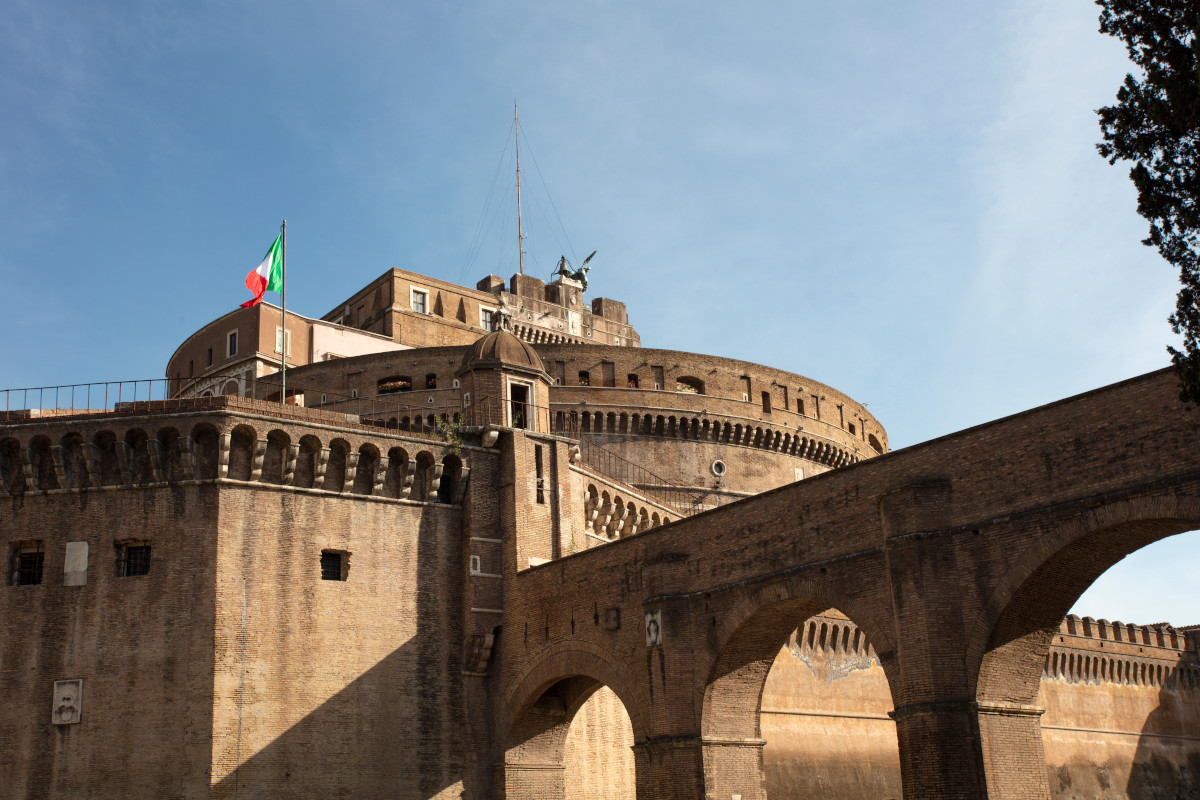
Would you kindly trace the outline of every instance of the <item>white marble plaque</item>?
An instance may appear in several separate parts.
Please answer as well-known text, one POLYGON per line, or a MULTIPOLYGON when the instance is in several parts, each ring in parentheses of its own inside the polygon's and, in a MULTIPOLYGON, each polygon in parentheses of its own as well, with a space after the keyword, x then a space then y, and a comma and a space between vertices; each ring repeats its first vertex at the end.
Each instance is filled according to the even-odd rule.
POLYGON ((80 586, 86 584, 88 562, 89 546, 86 541, 68 542, 66 546, 66 554, 64 562, 64 586, 80 586))
POLYGON ((64 725, 75 724, 81 722, 82 696, 82 679, 74 679, 54 682, 52 717, 52 725, 64 725))

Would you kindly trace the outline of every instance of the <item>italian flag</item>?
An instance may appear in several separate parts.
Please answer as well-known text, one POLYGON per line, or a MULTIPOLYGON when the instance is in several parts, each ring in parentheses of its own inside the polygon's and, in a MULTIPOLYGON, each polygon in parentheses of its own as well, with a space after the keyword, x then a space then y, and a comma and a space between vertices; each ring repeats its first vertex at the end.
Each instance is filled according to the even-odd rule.
POLYGON ((260 264, 248 274, 244 282, 254 296, 251 300, 240 305, 244 308, 253 307, 262 301, 264 292, 268 290, 278 293, 282 291, 283 279, 281 234, 276 239, 260 264))

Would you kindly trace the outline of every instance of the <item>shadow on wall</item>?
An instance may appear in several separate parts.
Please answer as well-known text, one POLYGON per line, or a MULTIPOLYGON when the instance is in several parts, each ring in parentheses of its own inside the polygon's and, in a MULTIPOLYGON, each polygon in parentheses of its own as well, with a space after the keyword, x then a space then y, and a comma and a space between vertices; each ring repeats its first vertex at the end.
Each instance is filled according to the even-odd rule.
MULTIPOLYGON (((213 786, 211 798, 367 798, 411 799, 460 798, 465 768, 460 717, 463 700, 459 686, 461 628, 459 590, 432 581, 450 576, 454 587, 461 568, 457 544, 458 524, 439 535, 435 515, 424 514, 417 535, 417 558, 409 574, 416 583, 402 588, 416 596, 416 628, 413 636, 259 751, 245 759, 236 770, 213 786)), ((268 725, 279 687, 255 687, 250 680, 245 688, 244 718, 249 724, 268 725)), ((308 649, 297 640, 281 658, 302 658, 303 664, 287 666, 285 674, 319 682, 322 661, 337 654, 308 649)), ((225 702, 223 730, 214 730, 215 752, 224 736, 231 762, 236 747, 237 709, 233 699, 225 702)), ((270 632, 255 631, 252 611, 247 621, 248 640, 270 641, 270 632)), ((343 619, 321 621, 349 628, 354 622, 350 608, 343 619)), ((345 647, 352 648, 353 637, 347 635, 345 647)), ((348 580, 355 580, 352 566, 348 580)))
POLYGON ((1139 740, 1126 791, 1129 800, 1183 800, 1200 797, 1200 731, 1196 711, 1197 687, 1186 685, 1184 670, 1178 669, 1160 687, 1158 706, 1148 717, 1139 740), (1167 739, 1162 734, 1174 734, 1192 737, 1188 739, 1167 739), (1190 695, 1191 703, 1184 701, 1190 695))

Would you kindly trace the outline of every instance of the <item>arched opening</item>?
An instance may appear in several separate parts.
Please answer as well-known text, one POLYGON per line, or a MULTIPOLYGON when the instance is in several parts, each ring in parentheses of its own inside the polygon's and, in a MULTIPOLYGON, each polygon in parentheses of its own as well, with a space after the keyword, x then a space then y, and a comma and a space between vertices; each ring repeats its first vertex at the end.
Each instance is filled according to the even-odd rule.
POLYGON ((89 475, 83 448, 83 440, 81 435, 75 431, 65 435, 62 440, 62 456, 67 488, 84 488, 90 485, 89 475))
POLYGON ((346 468, 349 444, 341 438, 330 441, 330 452, 327 464, 323 488, 333 492, 342 492, 345 487, 346 468))
POLYGON ((365 443, 359 448, 359 458, 352 490, 353 494, 366 495, 371 495, 380 455, 379 451, 373 444, 365 443))
POLYGON ((429 500, 430 487, 432 477, 431 472, 435 462, 433 455, 427 451, 420 451, 415 457, 415 474, 410 499, 422 501, 429 500))
POLYGON ((388 466, 384 481, 383 492, 384 496, 394 498, 401 498, 406 496, 411 484, 411 478, 408 474, 409 460, 407 451, 400 447, 393 447, 388 452, 388 466))
POLYGON ((454 503, 457 495, 462 465, 461 459, 455 455, 451 454, 444 457, 442 463, 443 469, 437 495, 437 502, 448 504, 454 503))
POLYGON ((679 393, 700 394, 705 394, 705 386, 704 381, 698 378, 690 376, 677 377, 675 391, 679 393))
POLYGON ((51 447, 51 441, 46 436, 38 436, 31 441, 29 449, 30 461, 38 490, 47 490, 59 488, 51 447))
POLYGON ((264 483, 283 484, 284 469, 291 440, 286 432, 277 429, 269 432, 267 438, 267 443, 260 480, 264 483))
POLYGON ((299 448, 293 481, 293 485, 300 488, 313 488, 315 479, 317 461, 321 450, 321 444, 317 437, 310 435, 305 435, 300 439, 299 448))
MULTIPOLYGON (((713 621, 722 642, 705 690, 701 732, 706 742, 704 756, 707 796, 720 797, 741 796, 746 800, 801 797, 896 798, 901 796, 899 752, 895 724, 887 714, 893 707, 888 671, 895 669, 891 663, 883 664, 864 630, 826 601, 807 596, 806 587, 775 584, 746 599, 744 617, 713 621)), ((884 639, 884 631, 872 631, 884 639)))
POLYGON ((249 481, 251 477, 254 445, 257 438, 257 432, 249 426, 239 425, 231 432, 228 477, 235 480, 249 481))
POLYGON ((997 582, 997 587, 976 624, 968 665, 978 665, 975 687, 980 755, 989 796, 1119 796, 1123 797, 1184 796, 1194 792, 1200 780, 1200 758, 1195 743, 1198 697, 1187 683, 1197 644, 1166 624, 1143 625, 1066 615, 1083 593, 1125 556, 1168 537, 1200 526, 1200 504, 1173 494, 1112 503, 1047 531, 997 582), (1031 763, 1047 765, 1044 772, 1018 768, 1031 763), (1188 730, 1178 728, 1183 718, 1194 720, 1188 730), (1181 733, 1191 745, 1181 749, 1181 733))
POLYGON ((868 433, 867 440, 869 445, 876 453, 883 454, 883 448, 878 438, 872 433, 868 433))
POLYGON ((125 440, 129 453, 129 463, 132 479, 135 484, 143 485, 154 481, 150 461, 149 438, 146 432, 138 427, 126 431, 125 440))
POLYGON ((215 427, 203 422, 192 429, 191 436, 194 442, 194 451, 196 463, 196 479, 213 479, 218 477, 219 455, 219 435, 215 427))
POLYGON ((157 430, 156 437, 160 452, 160 459, 163 478, 168 482, 186 479, 184 473, 179 446, 179 433, 174 427, 164 427, 157 430))
POLYGON ((26 488, 24 473, 21 465, 20 446, 19 440, 9 438, 0 441, 0 477, 7 492, 13 495, 24 495, 26 488))
POLYGON ((559 679, 540 689, 519 712, 506 738, 502 796, 510 800, 567 800, 633 800, 636 796, 633 724, 624 704, 617 693, 599 681, 587 676, 572 676, 559 679))

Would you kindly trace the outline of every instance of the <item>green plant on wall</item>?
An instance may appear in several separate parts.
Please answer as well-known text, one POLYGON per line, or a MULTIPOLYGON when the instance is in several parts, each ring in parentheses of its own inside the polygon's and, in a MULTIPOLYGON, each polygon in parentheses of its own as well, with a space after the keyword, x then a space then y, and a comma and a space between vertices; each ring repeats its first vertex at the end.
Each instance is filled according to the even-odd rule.
POLYGON ((464 442, 461 437, 463 425, 463 417, 462 413, 456 413, 452 421, 444 415, 440 415, 437 419, 435 434, 447 444, 447 448, 451 454, 458 455, 461 451, 464 442))

